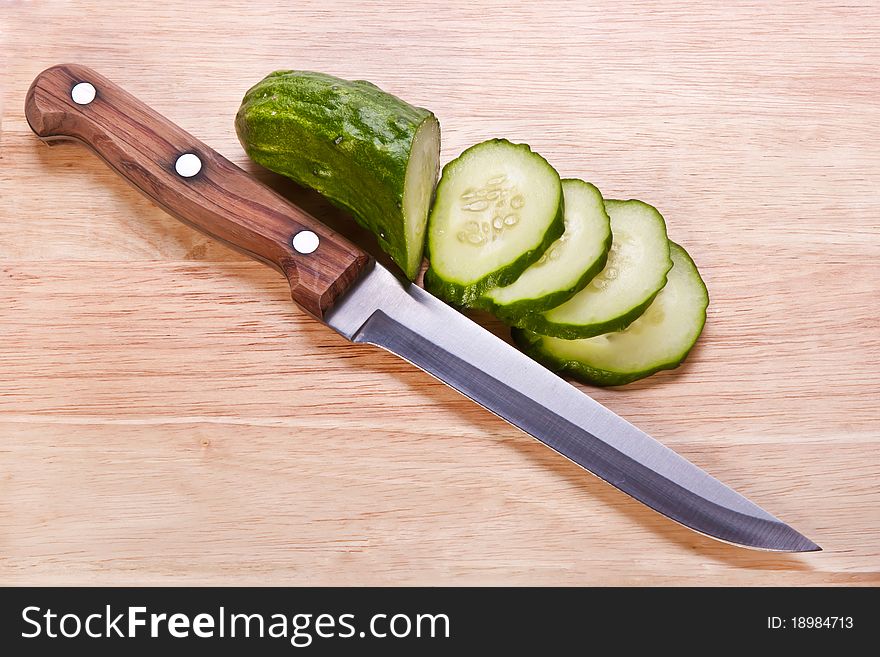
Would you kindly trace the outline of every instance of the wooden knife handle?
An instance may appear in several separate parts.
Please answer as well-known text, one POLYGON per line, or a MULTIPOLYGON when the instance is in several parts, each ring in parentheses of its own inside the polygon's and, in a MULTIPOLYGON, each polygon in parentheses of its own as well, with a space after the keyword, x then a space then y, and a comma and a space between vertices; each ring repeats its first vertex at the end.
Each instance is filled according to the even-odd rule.
POLYGON ((33 131, 44 140, 71 138, 84 142, 122 176, 169 213, 209 235, 281 270, 289 281, 293 300, 318 319, 358 278, 370 262, 371 257, 198 140, 107 79, 83 65, 67 64, 48 68, 33 81, 26 98, 25 114, 33 131))

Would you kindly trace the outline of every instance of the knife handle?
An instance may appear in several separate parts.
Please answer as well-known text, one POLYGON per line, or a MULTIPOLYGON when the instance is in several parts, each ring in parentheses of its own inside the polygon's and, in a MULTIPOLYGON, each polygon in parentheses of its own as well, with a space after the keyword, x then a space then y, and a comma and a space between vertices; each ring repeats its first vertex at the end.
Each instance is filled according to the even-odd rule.
POLYGON ((25 111, 30 128, 43 140, 76 139, 88 145, 113 169, 173 216, 281 271, 289 281, 293 300, 318 319, 358 278, 372 260, 364 251, 340 236, 106 78, 87 67, 74 64, 53 66, 37 76, 27 92, 25 111))

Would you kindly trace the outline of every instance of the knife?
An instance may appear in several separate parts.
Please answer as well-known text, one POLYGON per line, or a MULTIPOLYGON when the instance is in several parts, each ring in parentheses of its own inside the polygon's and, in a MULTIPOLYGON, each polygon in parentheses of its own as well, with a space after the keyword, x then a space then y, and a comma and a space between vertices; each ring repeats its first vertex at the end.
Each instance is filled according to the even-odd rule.
POLYGON ((358 247, 336 233, 104 77, 83 65, 67 64, 49 68, 36 77, 27 93, 25 111, 30 128, 43 140, 76 139, 87 145, 118 173, 166 211, 203 232, 281 271, 289 281, 293 302, 352 342, 373 344, 395 354, 442 381, 583 468, 665 516, 697 532, 731 544, 765 550, 796 552, 821 550, 813 542, 483 328, 412 283, 401 280, 358 247))

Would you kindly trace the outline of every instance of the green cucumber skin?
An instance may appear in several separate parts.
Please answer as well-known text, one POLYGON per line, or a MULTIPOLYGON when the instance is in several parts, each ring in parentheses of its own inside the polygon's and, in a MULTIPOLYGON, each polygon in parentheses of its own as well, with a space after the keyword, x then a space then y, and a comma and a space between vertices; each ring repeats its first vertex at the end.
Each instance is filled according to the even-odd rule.
MULTIPOLYGON (((430 266, 431 251, 430 228, 430 217, 426 250, 429 264, 424 277, 424 285, 426 290, 454 306, 478 308, 477 302, 487 290, 511 284, 530 266, 539 260, 544 253, 564 232, 564 205, 561 180, 558 184, 558 194, 559 202, 556 215, 549 225, 540 243, 533 249, 525 252, 518 258, 501 269, 490 273, 479 280, 464 284, 444 279, 437 275, 430 266)), ((434 197, 439 197, 443 191, 445 175, 453 169, 456 161, 471 150, 486 143, 485 141, 470 147, 444 166, 434 197)), ((527 144, 513 144, 502 137, 486 141, 504 143, 533 152, 527 144)))
POLYGON ((531 314, 544 312, 564 303, 586 287, 594 277, 603 270, 607 262, 608 252, 612 243, 612 238, 610 234, 604 245, 605 252, 582 276, 572 287, 549 294, 537 299, 525 299, 506 305, 494 303, 491 298, 483 296, 474 303, 474 307, 490 312, 503 322, 511 326, 519 326, 520 322, 527 321, 531 314))
MULTIPOLYGON (((558 358, 542 349, 542 335, 520 329, 514 328, 510 331, 514 341, 523 352, 555 372, 565 373, 572 378, 583 383, 602 387, 621 386, 649 376, 659 371, 674 369, 684 363, 698 340, 677 359, 642 371, 622 373, 595 368, 578 361, 558 358)), ((708 291, 702 277, 698 276, 700 284, 706 293, 708 306, 708 291)), ((682 249, 681 250, 696 270, 694 260, 682 249)), ((700 328, 700 334, 705 325, 706 317, 704 312, 700 328)))
MULTIPOLYGON (((540 313, 551 309, 566 302, 588 285, 592 279, 602 271, 607 263, 608 253, 611 247, 613 238, 610 232, 603 245, 604 253, 570 288, 562 290, 534 299, 525 299, 509 304, 497 304, 489 296, 481 296, 474 304, 474 308, 487 311, 510 326, 519 326, 523 318, 533 313, 540 313)), ((590 183, 585 183, 593 187, 590 183)))
MULTIPOLYGON (((667 277, 664 276, 663 285, 642 303, 619 316, 600 323, 585 325, 557 323, 548 321, 542 313, 533 313, 523 316, 516 322, 515 327, 523 329, 547 336, 573 340, 593 337, 607 333, 623 330, 642 315, 651 304, 667 281, 667 277)), ((672 269, 673 264, 670 258, 666 273, 672 269)), ((608 202, 621 202, 610 198, 608 202)), ((626 202, 636 199, 630 199, 626 202)))
POLYGON ((379 244, 412 280, 419 270, 407 263, 422 259, 409 251, 424 246, 407 244, 403 204, 406 169, 416 130, 426 121, 437 121, 431 111, 413 106, 364 80, 349 81, 321 73, 302 71, 275 71, 247 91, 237 114, 235 124, 239 139, 249 157, 262 166, 319 192, 334 204, 351 214, 357 222, 375 234, 379 244))
POLYGON ((620 386, 648 376, 662 369, 671 369, 678 366, 684 359, 678 363, 667 365, 637 373, 619 374, 591 367, 584 363, 560 359, 543 350, 541 343, 542 336, 517 328, 513 328, 510 332, 515 343, 525 354, 554 372, 564 374, 582 383, 603 387, 620 386))
POLYGON ((642 303, 624 314, 605 322, 587 325, 565 324, 548 322, 542 313, 534 313, 522 316, 516 323, 515 327, 548 336, 572 340, 593 337, 607 333, 623 330, 642 315, 654 300, 662 288, 662 286, 642 303))

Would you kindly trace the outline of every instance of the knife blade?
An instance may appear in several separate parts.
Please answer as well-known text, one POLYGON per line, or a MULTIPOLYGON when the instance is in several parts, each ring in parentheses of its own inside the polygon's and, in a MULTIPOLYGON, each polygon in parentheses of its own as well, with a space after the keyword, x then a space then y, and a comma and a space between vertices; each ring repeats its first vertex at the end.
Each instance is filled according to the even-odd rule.
POLYGON ((380 346, 419 367, 592 473, 660 513, 697 532, 725 542, 757 549, 798 552, 820 550, 813 542, 654 439, 482 327, 415 285, 401 282, 381 265, 376 265, 324 315, 327 324, 349 340, 380 346))
POLYGON ((721 541, 749 548, 796 552, 820 550, 816 544, 474 322, 415 285, 397 277, 358 248, 96 72, 75 63, 48 68, 33 81, 24 106, 29 125, 42 140, 78 139, 90 147, 121 175, 174 216, 280 270, 290 282, 292 297, 302 308, 352 342, 373 344, 401 357, 455 389, 590 472, 658 512, 688 528, 721 541))

